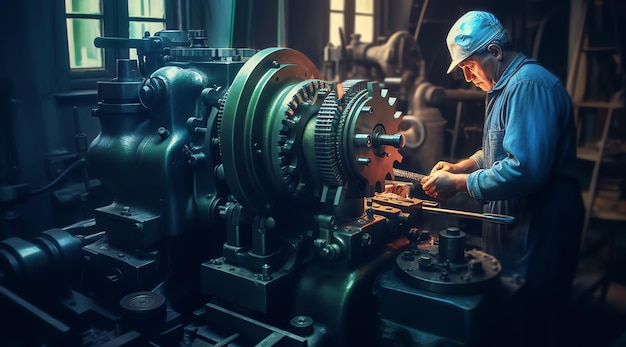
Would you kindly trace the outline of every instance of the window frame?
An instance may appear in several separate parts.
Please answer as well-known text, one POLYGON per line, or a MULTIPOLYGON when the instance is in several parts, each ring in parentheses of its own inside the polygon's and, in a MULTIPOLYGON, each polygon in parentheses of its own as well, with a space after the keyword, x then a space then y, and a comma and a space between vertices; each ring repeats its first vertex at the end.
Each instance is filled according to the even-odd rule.
POLYGON ((117 59, 129 59, 129 54, 128 49, 114 48, 103 49, 103 68, 96 68, 74 69, 70 68, 69 47, 69 41, 67 33, 67 18, 101 19, 102 37, 116 37, 129 38, 129 26, 131 21, 156 22, 163 22, 166 29, 176 27, 176 6, 175 1, 169 0, 163 0, 165 12, 165 19, 150 18, 142 17, 129 17, 128 2, 135 0, 101 0, 101 14, 79 14, 67 13, 64 0, 62 6, 64 15, 63 18, 63 24, 66 44, 64 48, 64 59, 70 82, 70 90, 94 89, 97 81, 114 78, 116 74, 116 63, 117 59))
MULTIPOLYGON (((343 13, 343 28, 344 40, 345 45, 349 45, 353 34, 355 34, 356 15, 369 15, 365 13, 356 12, 356 0, 343 0, 343 11, 335 10, 330 10, 330 4, 328 14, 330 23, 330 13, 343 13)), ((373 0, 373 12, 371 16, 373 20, 372 37, 372 43, 376 43, 379 31, 380 21, 376 14, 380 13, 381 5, 379 0, 373 0)), ((328 42, 331 42, 331 35, 332 30, 336 30, 337 28, 333 29, 329 28, 329 33, 328 42)))

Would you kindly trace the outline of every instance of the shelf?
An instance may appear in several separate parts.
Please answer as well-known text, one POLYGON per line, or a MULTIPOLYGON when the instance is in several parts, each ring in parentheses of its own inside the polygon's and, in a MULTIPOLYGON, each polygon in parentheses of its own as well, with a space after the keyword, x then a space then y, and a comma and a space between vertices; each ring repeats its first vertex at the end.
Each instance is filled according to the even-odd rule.
MULTIPOLYGON (((621 204, 626 204, 623 200, 621 202, 615 201, 615 206, 606 209, 598 207, 598 203, 594 202, 592 212, 590 217, 593 218, 612 221, 626 221, 626 210, 621 210, 619 206, 621 204)), ((589 192, 585 190, 582 194, 585 206, 589 206, 589 192)), ((597 201, 597 195, 596 198, 597 201)))
POLYGON ((577 150, 577 157, 582 160, 592 161, 593 162, 597 161, 599 156, 599 152, 598 150, 594 148, 584 147, 579 147, 577 150))
MULTIPOLYGON (((610 149, 606 149, 604 155, 602 159, 602 163, 611 164, 618 164, 626 162, 626 144, 620 146, 620 148, 610 149)), ((586 145, 588 146, 577 147, 577 159, 593 162, 597 162, 599 158, 599 150, 592 146, 586 145)))
POLYGON ((618 49, 614 46, 602 46, 604 47, 598 46, 594 46, 596 47, 587 47, 583 48, 583 51, 586 52, 591 53, 595 52, 600 53, 619 53, 618 49))
POLYGON ((616 109, 624 107, 622 103, 615 102, 601 101, 574 101, 574 106, 582 108, 607 108, 605 109, 612 108, 616 109))
POLYGON ((616 221, 626 221, 626 212, 624 212, 617 210, 604 210, 594 209, 592 213, 591 217, 594 218, 605 220, 616 221))

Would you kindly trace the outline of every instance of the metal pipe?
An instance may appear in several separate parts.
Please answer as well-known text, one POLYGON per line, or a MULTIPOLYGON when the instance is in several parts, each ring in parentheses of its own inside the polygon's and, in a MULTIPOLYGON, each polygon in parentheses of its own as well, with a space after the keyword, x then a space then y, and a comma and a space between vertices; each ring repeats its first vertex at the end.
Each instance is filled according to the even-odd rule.
POLYGON ((429 0, 425 0, 421 10, 419 18, 417 23, 416 26, 414 37, 415 42, 419 41, 418 40, 420 29, 422 24, 426 9, 428 6, 428 4, 429 0))
POLYGON ((286 47, 286 38, 285 19, 286 21, 285 12, 285 0, 278 0, 277 33, 277 47, 286 47))

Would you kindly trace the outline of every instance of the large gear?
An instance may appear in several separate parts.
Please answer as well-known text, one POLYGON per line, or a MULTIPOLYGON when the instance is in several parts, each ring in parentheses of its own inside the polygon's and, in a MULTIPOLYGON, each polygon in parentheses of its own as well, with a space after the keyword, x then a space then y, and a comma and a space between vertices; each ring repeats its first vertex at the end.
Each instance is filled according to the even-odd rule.
POLYGON ((332 186, 339 186, 348 185, 351 180, 342 166, 342 159, 339 147, 341 136, 340 132, 341 124, 345 119, 342 112, 346 106, 350 104, 356 95, 367 87, 366 81, 362 80, 349 80, 341 83, 342 91, 340 96, 337 91, 331 92, 326 98, 319 110, 315 126, 315 145, 316 161, 323 183, 332 186))
POLYGON ((343 96, 338 98, 334 92, 325 99, 318 113, 315 129, 316 162, 324 184, 331 186, 343 186, 349 189, 364 184, 368 192, 382 191, 385 179, 394 177, 392 164, 403 159, 397 148, 404 146, 404 136, 398 133, 401 112, 396 112, 395 99, 388 97, 386 89, 381 89, 377 83, 360 80, 350 80, 342 84, 343 96))
POLYGON ((304 155, 300 149, 308 118, 314 117, 323 97, 318 98, 318 92, 328 87, 328 82, 319 80, 319 73, 312 62, 299 52, 285 48, 268 48, 258 53, 245 63, 233 81, 227 96, 221 105, 219 131, 221 156, 225 178, 234 196, 242 205, 246 205, 252 210, 271 210, 275 204, 283 203, 285 195, 290 196, 296 195, 305 188, 303 172, 300 161, 304 162, 304 155))
POLYGON ((382 89, 378 83, 368 82, 367 89, 356 96, 343 111, 344 115, 340 124, 341 137, 345 140, 341 142, 340 152, 346 160, 346 170, 366 181, 369 187, 370 192, 384 190, 385 179, 394 179, 393 167, 395 162, 401 162, 403 158, 398 149, 404 147, 404 137, 399 131, 399 125, 401 121, 401 112, 396 110, 396 98, 389 97, 387 89, 382 89), (368 146, 358 142, 357 138, 368 136, 372 143, 368 146))
MULTIPOLYGON (((347 80, 342 83, 342 85, 344 92, 344 96, 342 102, 343 108, 343 115, 339 120, 338 127, 335 131, 338 138, 342 138, 348 113, 345 111, 352 109, 355 102, 359 99, 358 96, 366 92, 368 83, 368 80, 358 80, 347 80)), ((339 142, 336 150, 339 154, 339 164, 344 172, 350 172, 348 168, 351 166, 352 159, 348 157, 344 157, 344 153, 342 149, 341 143, 346 141, 347 137, 343 141, 339 142)), ((346 187, 352 187, 359 186, 363 181, 360 177, 353 175, 346 175, 351 178, 346 183, 346 187)))

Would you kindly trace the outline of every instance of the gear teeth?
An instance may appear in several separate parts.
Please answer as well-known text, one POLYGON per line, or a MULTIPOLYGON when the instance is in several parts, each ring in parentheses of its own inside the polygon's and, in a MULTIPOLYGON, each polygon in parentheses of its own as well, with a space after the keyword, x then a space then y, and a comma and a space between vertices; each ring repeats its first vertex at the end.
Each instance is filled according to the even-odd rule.
POLYGON ((277 156, 282 184, 287 190, 296 195, 305 190, 306 185, 302 180, 303 178, 299 175, 297 163, 297 158, 294 154, 294 144, 296 135, 300 126, 301 119, 297 115, 302 104, 313 100, 314 97, 320 97, 321 94, 326 94, 325 91, 330 89, 330 83, 319 80, 308 80, 305 84, 300 87, 292 96, 290 101, 286 102, 285 107, 284 117, 281 121, 278 140, 276 144, 279 148, 277 156))
MULTIPOLYGON (((218 101, 219 104, 217 116, 217 134, 219 135, 219 139, 223 138, 222 133, 221 135, 222 125, 222 120, 223 120, 225 104, 229 93, 230 91, 230 86, 218 101)), ((219 154, 221 157, 222 153, 222 149, 221 140, 219 143, 219 154)))
POLYGON ((339 164, 338 141, 336 130, 338 122, 340 116, 336 92, 332 91, 326 97, 318 113, 314 132, 316 161, 319 171, 324 183, 334 186, 344 185, 344 177, 341 172, 339 164))

